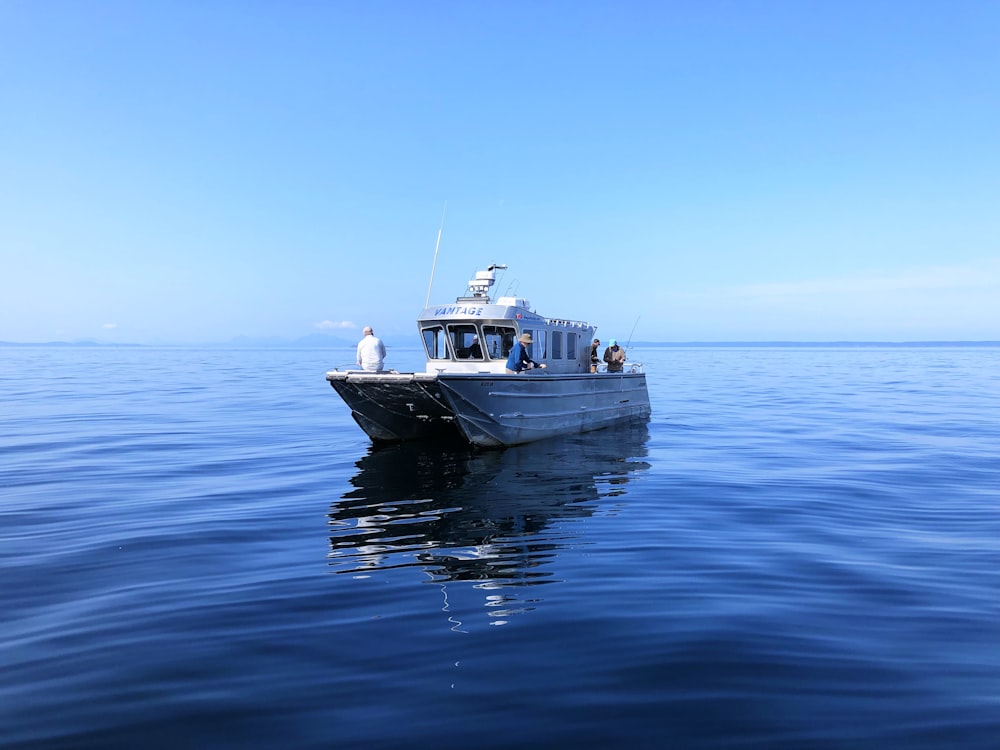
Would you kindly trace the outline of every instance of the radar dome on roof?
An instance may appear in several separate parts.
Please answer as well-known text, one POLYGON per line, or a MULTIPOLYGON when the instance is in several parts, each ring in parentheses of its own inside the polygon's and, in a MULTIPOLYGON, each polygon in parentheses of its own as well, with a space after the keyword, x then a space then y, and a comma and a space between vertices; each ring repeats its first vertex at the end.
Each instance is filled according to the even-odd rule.
POLYGON ((477 271, 474 278, 468 282, 468 290, 473 297, 488 297, 488 292, 495 282, 495 273, 496 269, 505 270, 507 265, 497 264, 491 264, 486 271, 477 271))

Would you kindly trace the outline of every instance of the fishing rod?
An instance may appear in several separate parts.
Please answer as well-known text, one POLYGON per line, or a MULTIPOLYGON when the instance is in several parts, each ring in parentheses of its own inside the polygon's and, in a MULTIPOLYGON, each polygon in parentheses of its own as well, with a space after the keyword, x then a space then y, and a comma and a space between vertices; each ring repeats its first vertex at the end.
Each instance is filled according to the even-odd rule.
MULTIPOLYGON (((638 324, 640 317, 637 316, 637 318, 630 333, 629 338, 626 344, 625 351, 628 352, 630 348, 631 341, 635 330, 638 324)), ((624 377, 621 381, 621 390, 624 391, 624 384, 625 380, 624 377)))
POLYGON ((439 247, 445 219, 445 215, 447 207, 447 201, 445 202, 435 248, 431 275, 428 288, 427 298, 425 304, 425 308, 429 306, 430 297, 435 273, 439 247))
POLYGON ((630 333, 628 341, 626 345, 626 351, 629 349, 632 337, 637 326, 640 318, 638 316, 630 333))

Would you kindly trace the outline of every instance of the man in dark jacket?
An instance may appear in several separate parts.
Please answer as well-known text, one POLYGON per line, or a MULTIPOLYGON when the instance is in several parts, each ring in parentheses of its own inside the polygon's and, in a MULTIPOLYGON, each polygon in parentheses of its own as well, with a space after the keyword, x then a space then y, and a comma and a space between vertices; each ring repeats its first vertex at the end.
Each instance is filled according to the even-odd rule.
POLYGON ((526 346, 534 341, 529 333, 522 333, 512 349, 506 364, 506 371, 508 374, 521 373, 522 371, 536 367, 541 368, 546 368, 545 364, 539 364, 530 359, 527 353, 526 346))

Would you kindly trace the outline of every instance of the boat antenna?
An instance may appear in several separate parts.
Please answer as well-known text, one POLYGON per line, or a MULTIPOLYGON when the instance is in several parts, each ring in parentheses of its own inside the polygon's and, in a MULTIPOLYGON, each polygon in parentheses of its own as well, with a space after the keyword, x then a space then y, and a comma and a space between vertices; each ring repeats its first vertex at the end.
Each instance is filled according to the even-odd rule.
POLYGON ((425 307, 429 306, 432 285, 436 267, 437 256, 444 224, 447 205, 447 200, 445 202, 435 248, 431 275, 428 288, 427 298, 425 303, 425 307))

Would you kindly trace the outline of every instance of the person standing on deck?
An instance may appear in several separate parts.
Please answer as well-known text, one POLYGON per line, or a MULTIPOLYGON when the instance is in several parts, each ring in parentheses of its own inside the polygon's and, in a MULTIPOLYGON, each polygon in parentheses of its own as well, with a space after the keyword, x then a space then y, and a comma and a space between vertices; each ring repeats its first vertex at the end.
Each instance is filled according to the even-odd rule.
POLYGON ((626 359, 626 355, 624 349, 618 346, 617 341, 613 338, 609 341, 610 345, 604 352, 603 358, 607 365, 607 371, 610 373, 622 372, 624 363, 626 359))
POLYGON ((591 373, 596 373, 600 360, 598 353, 598 348, 600 344, 600 340, 597 337, 593 340, 590 357, 591 369, 590 368, 591 373))
POLYGON ((530 359, 527 353, 526 346, 534 341, 529 333, 523 333, 518 339, 511 351, 506 364, 506 374, 519 374, 523 371, 535 367, 542 368, 546 368, 545 364, 539 364, 530 359))
POLYGON ((358 366, 367 371, 374 372, 382 372, 384 359, 386 355, 386 349, 382 341, 374 335, 372 327, 366 325, 363 330, 364 335, 357 347, 356 361, 358 366))

